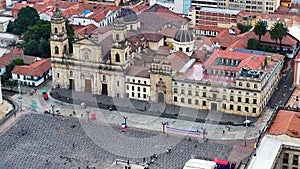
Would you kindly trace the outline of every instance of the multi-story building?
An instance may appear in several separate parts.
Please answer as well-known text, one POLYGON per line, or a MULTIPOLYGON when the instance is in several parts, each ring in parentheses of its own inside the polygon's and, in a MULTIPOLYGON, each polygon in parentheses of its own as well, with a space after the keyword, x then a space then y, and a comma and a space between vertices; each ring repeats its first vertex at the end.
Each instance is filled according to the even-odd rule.
MULTIPOLYGON (((217 50, 210 54, 200 57, 201 53, 206 53, 203 42, 196 39, 193 32, 187 28, 187 20, 177 15, 163 15, 159 13, 146 11, 137 16, 133 11, 121 12, 119 13, 131 15, 115 19, 111 29, 104 34, 89 36, 76 40, 73 44, 73 54, 68 53, 68 41, 65 28, 65 20, 58 9, 52 17, 51 26, 51 50, 53 74, 53 87, 60 87, 69 88, 79 92, 88 92, 116 97, 136 99, 145 101, 158 102, 204 110, 210 110, 242 115, 246 113, 250 116, 259 116, 267 103, 279 79, 283 60, 282 55, 270 55, 263 53, 256 53, 250 50, 228 51, 217 50), (165 42, 167 36, 158 31, 167 26, 178 29, 173 38, 165 42), (150 28, 147 24, 151 24, 150 28)), ((121 8, 121 10, 131 10, 128 8, 121 8)), ((155 10, 159 11, 156 5, 155 10)))
POLYGON ((263 1, 259 0, 192 0, 192 5, 195 6, 208 7, 226 9, 230 9, 243 11, 248 12, 255 12, 268 14, 272 14, 277 10, 280 5, 280 0, 267 0, 263 1))
POLYGON ((187 15, 189 11, 189 9, 191 6, 191 0, 149 0, 150 6, 151 6, 155 4, 159 4, 160 5, 168 8, 172 11, 179 14, 185 14, 187 15))

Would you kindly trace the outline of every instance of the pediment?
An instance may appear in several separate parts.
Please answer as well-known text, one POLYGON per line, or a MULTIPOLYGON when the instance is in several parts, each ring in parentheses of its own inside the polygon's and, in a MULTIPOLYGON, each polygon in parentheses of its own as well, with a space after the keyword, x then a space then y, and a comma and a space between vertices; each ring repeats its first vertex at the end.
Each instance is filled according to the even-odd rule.
POLYGON ((80 39, 74 42, 76 44, 88 45, 92 45, 101 46, 99 44, 87 38, 82 38, 84 39, 80 39))

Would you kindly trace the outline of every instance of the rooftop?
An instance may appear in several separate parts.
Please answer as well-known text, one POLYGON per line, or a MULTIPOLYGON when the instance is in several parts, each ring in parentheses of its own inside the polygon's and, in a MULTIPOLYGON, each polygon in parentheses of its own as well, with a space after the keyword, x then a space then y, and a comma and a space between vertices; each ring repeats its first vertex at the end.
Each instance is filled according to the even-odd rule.
POLYGON ((202 7, 201 6, 200 11, 204 12, 219 13, 224 14, 235 15, 239 15, 237 14, 241 11, 237 10, 226 9, 210 8, 206 7, 202 7))
POLYGON ((42 75, 51 68, 51 59, 49 58, 47 59, 39 60, 29 65, 17 66, 16 65, 12 71, 12 74, 19 74, 27 76, 31 76, 38 77, 42 75))

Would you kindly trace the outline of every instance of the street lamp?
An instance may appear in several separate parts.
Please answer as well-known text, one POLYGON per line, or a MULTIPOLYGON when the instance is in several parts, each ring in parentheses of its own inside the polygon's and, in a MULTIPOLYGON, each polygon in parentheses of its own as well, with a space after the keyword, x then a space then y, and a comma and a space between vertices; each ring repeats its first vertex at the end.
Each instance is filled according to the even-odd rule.
POLYGON ((161 122, 162 124, 163 130, 163 134, 165 134, 165 125, 167 125, 167 122, 161 122))
POLYGON ((52 112, 54 117, 55 109, 55 105, 51 104, 52 112))
POLYGON ((127 121, 128 117, 124 116, 123 117, 125 125, 125 128, 127 128, 127 121))

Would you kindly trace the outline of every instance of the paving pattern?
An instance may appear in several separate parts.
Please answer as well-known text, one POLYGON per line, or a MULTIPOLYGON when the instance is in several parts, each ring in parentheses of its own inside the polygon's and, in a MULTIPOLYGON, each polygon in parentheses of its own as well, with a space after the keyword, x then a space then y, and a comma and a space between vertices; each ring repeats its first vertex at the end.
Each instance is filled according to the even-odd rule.
POLYGON ((117 159, 128 160, 141 163, 144 156, 148 162, 152 154, 157 154, 158 158, 150 166, 151 169, 160 169, 181 168, 188 159, 195 157, 211 159, 214 158, 227 159, 232 158, 236 161, 243 160, 245 156, 250 155, 251 150, 232 144, 224 144, 210 140, 202 141, 204 140, 194 138, 190 139, 175 135, 164 135, 159 132, 132 128, 127 129, 124 134, 118 126, 113 126, 84 121, 77 118, 39 114, 25 114, 10 128, 5 132, 0 135, 0 169, 15 168, 13 169, 24 168, 53 168, 57 169, 64 168, 68 169, 71 168, 96 168, 102 169, 111 168, 112 163, 117 159), (151 144, 150 139, 156 139, 157 141, 151 144), (171 149, 171 152, 166 152, 167 149, 171 149), (243 156, 237 154, 242 152, 243 156))

